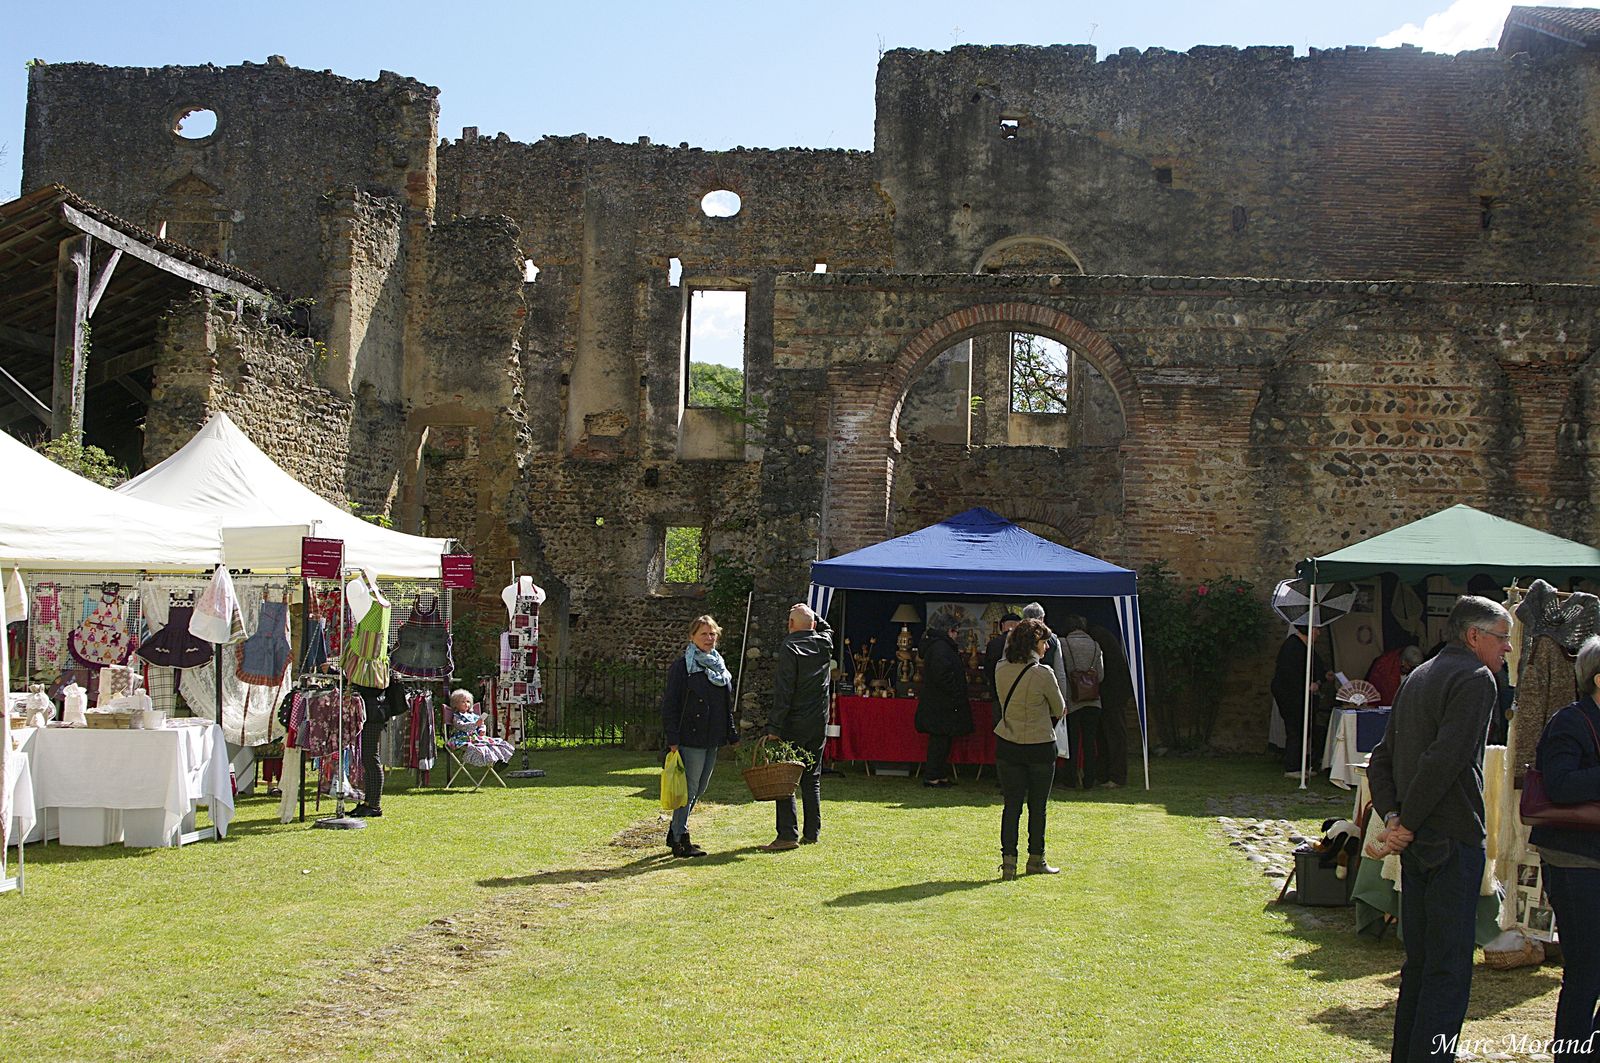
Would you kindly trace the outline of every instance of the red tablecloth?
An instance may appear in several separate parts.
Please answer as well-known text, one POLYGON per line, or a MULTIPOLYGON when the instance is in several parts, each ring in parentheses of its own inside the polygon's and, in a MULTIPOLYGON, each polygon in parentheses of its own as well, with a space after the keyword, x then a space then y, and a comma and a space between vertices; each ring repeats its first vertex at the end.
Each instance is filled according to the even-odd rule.
MULTIPOLYGON (((920 763, 926 760, 927 736, 917 732, 913 723, 917 701, 913 699, 840 696, 837 700, 837 714, 841 735, 827 740, 825 754, 829 759, 920 763)), ((974 732, 953 741, 950 760, 957 764, 994 764, 995 741, 993 731, 992 706, 987 702, 973 702, 974 732)))

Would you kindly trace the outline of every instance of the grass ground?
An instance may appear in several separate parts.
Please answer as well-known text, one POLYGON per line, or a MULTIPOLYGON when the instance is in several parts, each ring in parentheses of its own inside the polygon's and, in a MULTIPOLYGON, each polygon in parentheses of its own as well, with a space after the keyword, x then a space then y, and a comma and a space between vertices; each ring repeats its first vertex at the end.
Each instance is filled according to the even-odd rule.
MULTIPOLYGON (((940 792, 901 778, 826 778, 823 844, 775 855, 756 849, 772 835, 771 806, 746 801, 736 769, 722 765, 692 827, 711 857, 687 862, 667 857, 655 819, 657 773, 648 758, 609 749, 544 753, 548 778, 477 793, 401 787, 385 798, 386 817, 360 832, 325 832, 275 822, 275 801, 244 799, 229 840, 172 850, 33 848, 26 896, 0 895, 0 1059, 941 1059, 1370 1061, 1386 1058, 1400 948, 1353 935, 1348 912, 1271 906, 1277 887, 1225 845, 1215 823, 1216 800, 1258 794, 1263 814, 1313 824, 1348 807, 1348 794, 1324 789, 1302 800, 1263 758, 1157 761, 1153 789, 1056 795, 1049 814, 1050 855, 1065 873, 997 882, 998 801, 988 779, 940 792)), ((1466 1035, 1492 1041, 1548 1037, 1560 969, 1494 972, 1478 968, 1466 1035)))

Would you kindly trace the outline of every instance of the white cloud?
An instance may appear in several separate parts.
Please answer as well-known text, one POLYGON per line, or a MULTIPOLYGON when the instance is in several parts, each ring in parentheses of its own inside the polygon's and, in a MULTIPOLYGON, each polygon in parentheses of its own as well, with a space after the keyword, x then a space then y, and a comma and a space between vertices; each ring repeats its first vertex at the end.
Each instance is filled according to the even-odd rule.
POLYGON ((737 291, 695 290, 690 294, 693 301, 690 319, 690 358, 697 362, 711 362, 743 368, 746 293, 737 291))
MULTIPOLYGON (((1411 44, 1431 52, 1451 54, 1465 50, 1493 47, 1497 44, 1512 4, 1506 0, 1456 0, 1445 9, 1427 17, 1420 27, 1414 23, 1407 23, 1376 39, 1375 44, 1381 47, 1396 47, 1403 44, 1411 44)), ((1594 0, 1541 0, 1540 6, 1582 7, 1591 5, 1594 0)))

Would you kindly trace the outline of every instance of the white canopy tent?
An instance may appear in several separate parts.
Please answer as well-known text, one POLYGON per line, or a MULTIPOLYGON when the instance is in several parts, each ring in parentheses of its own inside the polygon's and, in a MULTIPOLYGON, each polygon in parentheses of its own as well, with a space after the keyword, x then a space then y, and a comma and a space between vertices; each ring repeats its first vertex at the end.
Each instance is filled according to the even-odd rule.
POLYGON ((303 536, 344 540, 346 564, 384 577, 437 579, 441 574, 441 555, 447 552, 450 540, 411 535, 373 525, 324 499, 274 463, 223 413, 215 413, 193 438, 173 455, 117 489, 124 495, 184 511, 198 519, 220 519, 226 559, 230 567, 267 571, 298 570, 303 536))

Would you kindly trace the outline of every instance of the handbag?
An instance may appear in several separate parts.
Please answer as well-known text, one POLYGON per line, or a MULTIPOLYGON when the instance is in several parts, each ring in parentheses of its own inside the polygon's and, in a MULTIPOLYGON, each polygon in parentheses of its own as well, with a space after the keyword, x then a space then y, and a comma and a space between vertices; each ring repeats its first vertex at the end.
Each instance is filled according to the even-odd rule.
MULTIPOLYGON (((1541 770, 1535 767, 1526 770, 1519 805, 1520 818, 1524 824, 1587 831, 1600 830, 1600 801, 1589 801, 1566 804, 1553 802, 1546 791, 1541 770)), ((1595 739, 1597 754, 1600 754, 1600 736, 1585 712, 1583 718, 1595 739)))
POLYGON ((1087 670, 1076 670, 1068 672, 1068 678, 1071 700, 1078 702, 1094 700, 1100 698, 1100 678, 1093 669, 1087 670))

